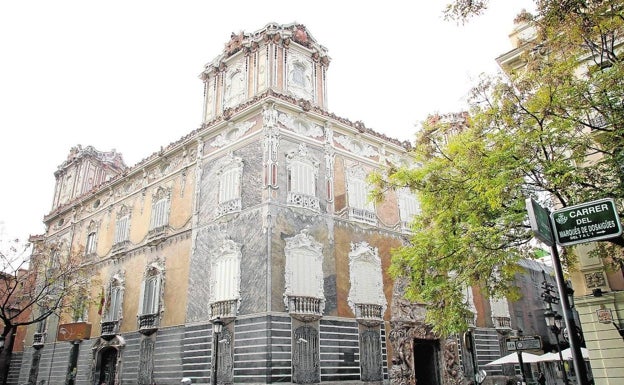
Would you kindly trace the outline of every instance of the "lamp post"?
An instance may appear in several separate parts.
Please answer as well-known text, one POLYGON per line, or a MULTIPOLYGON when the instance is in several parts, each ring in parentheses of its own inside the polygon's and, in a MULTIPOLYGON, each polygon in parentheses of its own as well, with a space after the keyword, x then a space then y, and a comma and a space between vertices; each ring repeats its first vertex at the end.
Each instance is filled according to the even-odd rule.
POLYGON ((550 330, 555 336, 561 368, 562 369, 564 384, 568 385, 568 380, 565 366, 563 357, 561 351, 561 346, 559 340, 559 335, 563 329, 561 328, 563 316, 559 314, 551 309, 548 309, 544 314, 545 319, 546 323, 550 330))
POLYGON ((217 318, 212 321, 213 325, 213 330, 214 338, 213 336, 214 356, 212 365, 212 369, 211 384, 213 385, 217 385, 218 361, 219 339, 224 323, 218 316, 217 318))

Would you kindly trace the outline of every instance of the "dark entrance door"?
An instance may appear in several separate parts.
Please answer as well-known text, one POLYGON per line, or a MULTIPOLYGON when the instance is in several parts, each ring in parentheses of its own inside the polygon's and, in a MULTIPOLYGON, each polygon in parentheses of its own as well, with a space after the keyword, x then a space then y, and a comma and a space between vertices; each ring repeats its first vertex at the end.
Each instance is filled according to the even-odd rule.
POLYGON ((414 372, 416 380, 416 384, 421 385, 440 385, 440 380, 438 358, 439 344, 437 340, 424 340, 416 339, 414 342, 414 372))
POLYGON ((97 385, 114 385, 115 381, 115 377, 117 357, 117 350, 114 348, 108 348, 101 351, 101 362, 99 380, 97 385))

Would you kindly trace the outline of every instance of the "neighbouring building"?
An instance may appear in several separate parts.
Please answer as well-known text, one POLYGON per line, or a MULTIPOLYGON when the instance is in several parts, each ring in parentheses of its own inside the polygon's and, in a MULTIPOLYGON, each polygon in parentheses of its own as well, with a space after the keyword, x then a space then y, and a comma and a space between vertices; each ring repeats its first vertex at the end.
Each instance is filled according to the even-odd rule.
MULTIPOLYGON (((589 352, 589 360, 595 385, 621 384, 624 380, 624 281, 623 266, 610 263, 600 258, 592 257, 591 253, 596 247, 595 243, 575 245, 575 253, 578 258, 577 266, 570 273, 574 295, 575 308, 578 314, 583 332, 584 342, 589 352)), ((524 64, 523 55, 530 50, 537 50, 533 43, 536 36, 536 30, 531 24, 520 21, 509 35, 513 48, 496 59, 502 69, 508 73, 512 70, 521 68, 524 64)), ((606 121, 599 115, 593 115, 591 119, 593 123, 606 126, 606 121)), ((621 52, 621 40, 615 38, 614 43, 617 51, 621 52)), ((579 68, 583 69, 587 63, 579 60, 579 68)), ((617 199, 617 203, 621 208, 621 197, 612 197, 617 199)), ((589 56, 583 59, 588 61, 593 57, 589 56)), ((584 72, 579 70, 579 77, 584 72)))

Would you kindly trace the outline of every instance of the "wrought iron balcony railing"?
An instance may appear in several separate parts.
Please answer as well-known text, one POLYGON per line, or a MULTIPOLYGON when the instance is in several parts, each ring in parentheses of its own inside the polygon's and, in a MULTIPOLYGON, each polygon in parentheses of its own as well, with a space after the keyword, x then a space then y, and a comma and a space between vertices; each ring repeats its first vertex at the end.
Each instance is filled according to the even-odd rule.
POLYGON ((138 318, 139 328, 139 332, 145 335, 151 334, 157 330, 159 326, 159 316, 158 312, 153 314, 147 314, 139 315, 138 318))
POLYGON ((101 324, 101 334, 102 338, 106 339, 114 337, 119 331, 119 321, 115 320, 116 321, 103 321, 101 324))
POLYGON ((37 332, 39 333, 34 333, 33 340, 33 346, 35 349, 43 347, 45 340, 45 333, 43 333, 37 332))

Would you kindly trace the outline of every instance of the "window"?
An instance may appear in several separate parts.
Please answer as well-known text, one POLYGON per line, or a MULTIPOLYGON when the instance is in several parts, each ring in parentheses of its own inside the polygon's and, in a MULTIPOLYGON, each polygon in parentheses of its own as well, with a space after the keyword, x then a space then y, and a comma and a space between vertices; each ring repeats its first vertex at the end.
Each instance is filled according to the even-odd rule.
POLYGON ((241 157, 235 157, 230 153, 221 160, 217 174, 219 183, 218 198, 217 216, 221 216, 233 212, 238 212, 242 209, 241 190, 241 183, 243 168, 243 163, 241 157))
POLYGON ((300 87, 305 87, 305 73, 306 69, 304 65, 300 62, 296 62, 293 66, 292 75, 292 80, 294 84, 300 87))
POLYGON ((213 259, 211 270, 211 288, 210 292, 211 314, 212 318, 220 317, 227 318, 236 316, 240 292, 240 262, 242 257, 241 246, 235 242, 229 239, 225 239, 220 247, 215 252, 213 259))
POLYGON ((288 199, 287 197, 288 204, 314 210, 318 212, 320 209, 319 200, 316 196, 316 180, 318 173, 319 163, 309 153, 305 143, 301 143, 297 152, 292 152, 286 155, 287 159, 287 179, 288 199))
POLYGON ((349 208, 349 217, 353 220, 375 225, 377 221, 373 202, 368 199, 369 189, 368 183, 366 181, 366 171, 361 167, 355 167, 348 170, 347 175, 347 185, 349 208))
POLYGON ((153 230, 162 228, 168 224, 169 211, 170 203, 170 192, 161 187, 156 192, 153 197, 152 213, 151 217, 150 230, 153 230))
POLYGON ((96 250, 96 232, 90 232, 87 237, 85 249, 85 254, 87 255, 94 254, 96 250))
POLYGON ((139 314, 138 318, 139 328, 139 332, 143 334, 148 335, 152 333, 158 329, 160 318, 162 290, 163 270, 159 262, 153 262, 146 270, 144 277, 139 304, 139 314))
POLYGON ((160 282, 160 275, 154 275, 149 277, 148 277, 144 283, 144 292, 142 298, 141 314, 144 315, 151 314, 155 314, 158 312, 159 308, 160 282))
POLYGON ((122 284, 119 280, 115 279, 110 283, 108 296, 106 300, 106 313, 104 319, 106 322, 117 321, 121 318, 121 310, 123 295, 123 289, 122 284))
POLYGON ((401 220, 401 227, 403 231, 409 231, 412 220, 414 216, 420 213, 420 208, 419 203, 414 193, 413 193, 407 188, 402 188, 397 191, 397 195, 399 207, 400 216, 401 220))
POLYGON ((386 305, 386 301, 383 289, 383 283, 381 263, 378 253, 378 249, 370 246, 367 242, 360 242, 356 244, 351 242, 351 249, 349 256, 350 289, 349 293, 348 302, 355 314, 358 321, 367 324, 375 324, 381 321, 386 305))
POLYGON ((124 204, 117 215, 117 218, 115 226, 115 232, 113 244, 119 244, 124 242, 129 239, 129 229, 130 217, 128 208, 124 204))
POLYGON ((286 244, 284 251, 286 256, 285 273, 285 298, 289 312, 294 318, 301 317, 309 320, 322 314, 325 306, 324 289, 324 279, 322 265, 323 256, 321 244, 308 234, 307 230, 303 230, 298 234, 285 240, 286 244))

